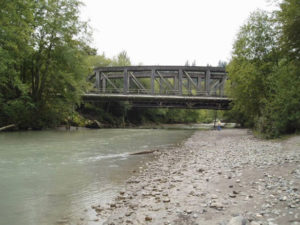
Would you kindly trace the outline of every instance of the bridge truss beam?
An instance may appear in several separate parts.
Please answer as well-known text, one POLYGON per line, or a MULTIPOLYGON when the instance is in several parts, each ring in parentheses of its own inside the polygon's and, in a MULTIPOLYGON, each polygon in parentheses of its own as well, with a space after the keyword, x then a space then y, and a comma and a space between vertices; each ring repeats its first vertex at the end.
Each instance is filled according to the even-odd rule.
POLYGON ((154 95, 158 94, 163 95, 175 95, 182 96, 186 95, 193 96, 224 96, 224 85, 227 78, 225 69, 221 67, 209 67, 187 66, 128 66, 126 67, 99 67, 94 69, 95 72, 91 79, 95 78, 95 91, 103 93, 144 94, 149 94, 154 95))

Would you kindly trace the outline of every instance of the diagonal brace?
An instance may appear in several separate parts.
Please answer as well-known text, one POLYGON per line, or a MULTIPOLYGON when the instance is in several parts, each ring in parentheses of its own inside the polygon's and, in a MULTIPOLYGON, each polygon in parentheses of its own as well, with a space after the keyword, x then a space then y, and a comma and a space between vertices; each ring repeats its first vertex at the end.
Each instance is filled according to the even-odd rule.
POLYGON ((162 80, 168 87, 170 90, 174 90, 175 89, 171 86, 173 86, 169 81, 164 78, 163 77, 157 70, 156 72, 162 80))
POLYGON ((105 78, 108 82, 108 83, 112 85, 114 89, 116 89, 119 93, 119 90, 111 80, 103 73, 102 74, 104 80, 105 78))
POLYGON ((196 89, 197 91, 198 87, 197 85, 190 76, 185 70, 184 73, 188 79, 196 89))
POLYGON ((138 81, 138 80, 132 72, 130 72, 131 77, 132 75, 133 81, 137 86, 139 88, 146 91, 146 89, 141 82, 138 81))

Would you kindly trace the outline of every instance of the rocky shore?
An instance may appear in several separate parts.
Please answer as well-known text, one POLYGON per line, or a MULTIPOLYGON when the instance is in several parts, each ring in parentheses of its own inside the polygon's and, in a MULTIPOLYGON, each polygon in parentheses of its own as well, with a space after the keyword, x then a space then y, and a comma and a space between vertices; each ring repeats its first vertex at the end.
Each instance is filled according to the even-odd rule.
POLYGON ((135 176, 128 180, 125 189, 121 191, 114 201, 107 205, 92 206, 97 215, 96 223, 110 225, 126 224, 193 225, 208 225, 212 224, 227 225, 275 225, 300 224, 300 137, 296 136, 282 141, 268 141, 255 138, 248 130, 236 129, 227 129, 220 131, 198 131, 180 147, 171 150, 154 152, 156 159, 151 162, 135 176))

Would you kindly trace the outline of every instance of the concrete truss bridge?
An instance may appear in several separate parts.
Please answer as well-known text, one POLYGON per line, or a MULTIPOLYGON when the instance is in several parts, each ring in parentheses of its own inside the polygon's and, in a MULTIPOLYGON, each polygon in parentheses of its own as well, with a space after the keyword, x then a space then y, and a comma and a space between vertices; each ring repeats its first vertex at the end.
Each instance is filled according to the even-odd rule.
POLYGON ((133 107, 164 108, 178 108, 201 109, 229 109, 229 105, 231 100, 224 95, 224 86, 227 79, 225 68, 221 67, 178 66, 126 66, 122 67, 99 67, 94 69, 94 74, 88 78, 94 85, 94 90, 83 95, 84 101, 100 101, 104 102, 121 101, 127 101, 131 103, 133 107))

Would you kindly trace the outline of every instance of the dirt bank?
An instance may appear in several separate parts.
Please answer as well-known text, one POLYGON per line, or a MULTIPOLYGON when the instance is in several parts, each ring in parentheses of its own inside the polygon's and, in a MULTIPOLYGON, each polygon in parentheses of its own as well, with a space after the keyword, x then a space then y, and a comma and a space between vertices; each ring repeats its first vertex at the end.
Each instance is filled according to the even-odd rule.
POLYGON ((270 141, 255 139, 248 130, 236 129, 230 129, 219 131, 198 131, 184 143, 182 147, 155 153, 157 158, 153 161, 137 176, 127 181, 126 189, 119 194, 112 204, 93 207, 99 215, 95 221, 106 224, 172 224, 176 225, 187 224, 193 225, 214 224, 228 225, 249 224, 255 225, 260 224, 273 225, 300 224, 300 198, 299 194, 300 184, 300 136, 295 137, 282 141, 270 141))

